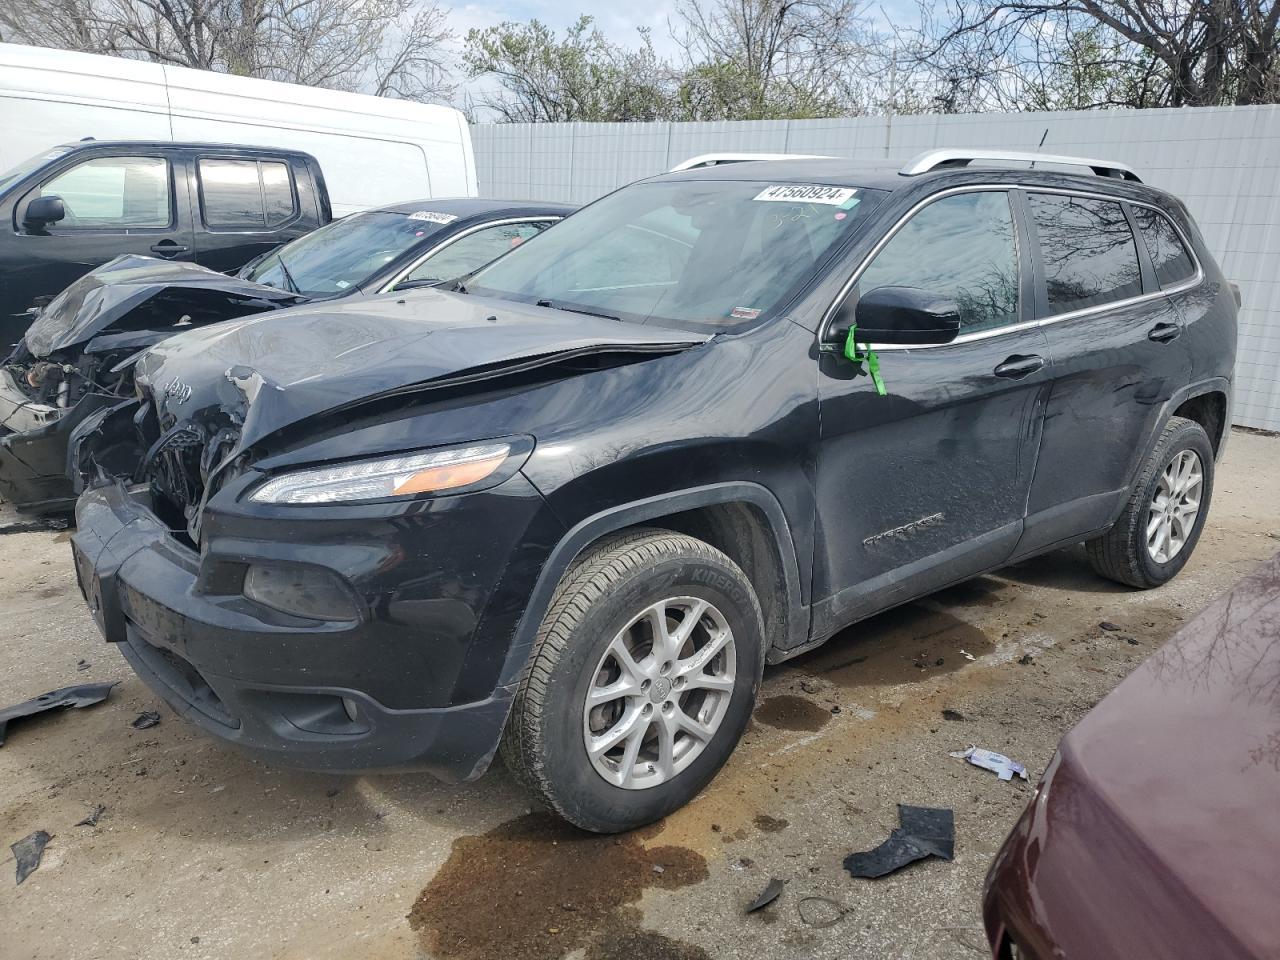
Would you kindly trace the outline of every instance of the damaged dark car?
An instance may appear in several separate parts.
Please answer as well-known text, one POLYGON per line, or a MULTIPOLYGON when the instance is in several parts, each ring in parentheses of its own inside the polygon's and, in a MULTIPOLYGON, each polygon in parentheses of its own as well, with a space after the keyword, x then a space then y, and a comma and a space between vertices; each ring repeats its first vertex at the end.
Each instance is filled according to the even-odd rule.
POLYGON ((1100 574, 1139 589, 1167 583, 1189 559, 1204 524, 1228 415, 1237 303, 1182 204, 1117 164, 1036 156, 1037 169, 996 168, 954 151, 924 155, 896 172, 835 160, 787 160, 673 173, 621 188, 449 289, 302 306, 181 334, 153 348, 137 365, 138 398, 99 411, 76 430, 70 453, 83 484, 73 545, 78 580, 97 625, 150 687, 204 732, 287 765, 343 772, 408 767, 454 781, 479 777, 499 750, 511 772, 551 809, 586 830, 616 832, 657 820, 695 797, 727 761, 749 720, 764 666, 804 652, 864 617, 1003 565, 1082 540, 1100 574), (1083 162, 1094 175, 1060 171, 1083 162))
POLYGON ((54 512, 72 507, 75 494, 67 470, 67 440, 76 427, 95 412, 133 395, 133 360, 148 347, 186 329, 305 303, 434 285, 479 268, 571 212, 569 205, 466 199, 446 199, 402 204, 355 214, 255 258, 232 277, 195 264, 134 255, 119 257, 83 276, 41 310, 25 336, 0 369, 0 497, 29 512, 54 512))

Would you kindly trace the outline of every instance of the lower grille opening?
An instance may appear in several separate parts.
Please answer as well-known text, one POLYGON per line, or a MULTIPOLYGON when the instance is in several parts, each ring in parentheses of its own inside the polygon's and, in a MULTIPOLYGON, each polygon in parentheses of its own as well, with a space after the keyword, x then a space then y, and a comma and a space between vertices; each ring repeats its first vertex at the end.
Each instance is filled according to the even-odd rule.
POLYGON ((154 646, 137 634, 131 625, 128 630, 128 647, 135 657, 184 703, 197 710, 211 720, 233 729, 239 728, 240 723, 230 712, 224 703, 195 667, 179 655, 170 650, 154 646))

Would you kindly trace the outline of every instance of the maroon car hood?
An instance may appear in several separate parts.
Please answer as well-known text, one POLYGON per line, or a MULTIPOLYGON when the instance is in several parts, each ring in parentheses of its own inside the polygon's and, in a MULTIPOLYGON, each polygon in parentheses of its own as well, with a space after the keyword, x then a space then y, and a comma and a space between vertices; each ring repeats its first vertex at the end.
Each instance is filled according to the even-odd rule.
POLYGON ((1042 894, 1050 882, 1062 896, 1042 898, 1038 912, 1051 930, 1066 956, 1280 957, 1280 657, 1280 553, 1201 613, 1100 703, 1065 738, 1029 822, 1028 846, 1042 850, 1041 870, 1026 862, 1042 894))

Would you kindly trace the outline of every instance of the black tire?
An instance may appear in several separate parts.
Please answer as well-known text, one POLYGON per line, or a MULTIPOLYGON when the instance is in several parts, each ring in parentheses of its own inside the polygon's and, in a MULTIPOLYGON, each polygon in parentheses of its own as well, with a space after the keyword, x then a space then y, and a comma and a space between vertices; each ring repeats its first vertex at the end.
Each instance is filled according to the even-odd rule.
POLYGON ((706 543, 678 533, 649 528, 612 536, 591 547, 571 567, 560 582, 519 683, 501 746, 504 763, 515 777, 553 811, 580 828, 599 833, 622 832, 654 822, 689 802, 709 783, 733 751, 751 716, 763 668, 764 629, 759 603, 746 576, 731 559, 706 543), (585 745, 583 709, 600 660, 617 634, 645 608, 671 596, 702 598, 715 606, 732 630, 736 662, 734 682, 721 723, 690 764, 663 783, 642 789, 626 789, 609 782, 593 767, 585 745))
POLYGON ((1154 449, 1142 467, 1124 509, 1115 524, 1104 534, 1086 543, 1086 551, 1092 567, 1100 575, 1123 584, 1144 589, 1159 586, 1169 581, 1184 567, 1195 547, 1209 512, 1214 478, 1214 457, 1212 445, 1204 429, 1197 422, 1174 416, 1167 423, 1154 449), (1203 476, 1199 513, 1182 548, 1166 563, 1157 562, 1147 548, 1146 528, 1151 506, 1161 475, 1174 459, 1186 450, 1194 451, 1199 458, 1203 476))

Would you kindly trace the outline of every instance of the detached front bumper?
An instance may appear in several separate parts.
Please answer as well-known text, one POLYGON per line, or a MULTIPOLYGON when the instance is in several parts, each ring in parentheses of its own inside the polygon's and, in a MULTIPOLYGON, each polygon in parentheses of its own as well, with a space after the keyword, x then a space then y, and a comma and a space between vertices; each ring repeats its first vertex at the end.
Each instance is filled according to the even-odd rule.
MULTIPOLYGON (((116 644, 139 677, 184 717, 218 739, 265 754, 281 764, 306 769, 350 772, 393 768, 422 770, 448 781, 468 780, 484 773, 495 751, 510 704, 512 689, 491 682, 482 697, 455 703, 475 681, 474 663, 502 657, 504 640, 479 629, 480 618, 467 613, 485 606, 502 578, 501 566, 489 579, 476 571, 468 604, 453 598, 411 601, 415 583, 392 582, 415 571, 406 563, 398 570, 381 543, 388 530, 417 532, 420 549, 433 546, 423 532, 443 525, 445 537, 455 533, 454 524, 427 516, 389 518, 391 527, 366 519, 356 526, 313 521, 334 543, 299 544, 301 525, 287 525, 269 540, 228 539, 199 553, 174 537, 138 494, 118 484, 85 491, 77 505, 77 532, 72 539, 77 579, 104 638, 116 644), (227 565, 267 555, 309 557, 309 551, 333 557, 368 604, 358 622, 310 621, 259 606, 226 584, 227 565), (366 529, 367 544, 351 543, 353 529, 366 529), (404 701, 434 699, 447 703, 422 707, 404 701)), ((441 581, 450 582, 449 562, 437 560, 441 581)), ((258 535, 272 535, 270 520, 256 524, 258 535)), ((507 496, 530 511, 528 498, 507 496)))

